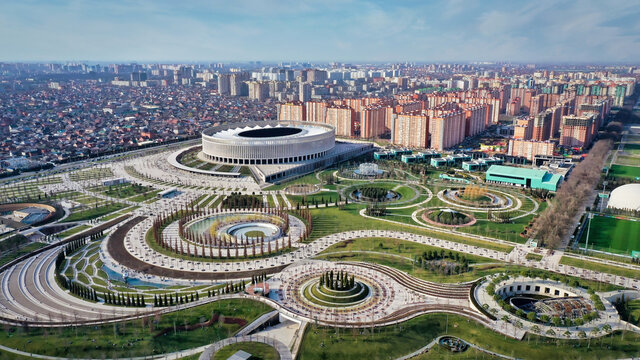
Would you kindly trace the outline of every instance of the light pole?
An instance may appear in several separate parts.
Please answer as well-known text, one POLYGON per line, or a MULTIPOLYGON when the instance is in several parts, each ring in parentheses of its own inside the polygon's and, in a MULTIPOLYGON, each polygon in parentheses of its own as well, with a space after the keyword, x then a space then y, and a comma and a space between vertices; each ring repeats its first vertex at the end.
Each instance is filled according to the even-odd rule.
POLYGON ((593 213, 589 212, 588 215, 588 221, 589 219, 587 234, 585 246, 585 253, 588 253, 588 243, 589 239, 590 229, 591 220, 593 216, 593 213))
MULTIPOLYGON (((604 196, 606 186, 608 183, 609 182, 605 180, 604 182, 603 180, 603 193, 602 191, 603 196, 604 196)), ((604 200, 604 197, 603 197, 601 198, 603 199, 600 203, 600 212, 602 212, 602 208, 604 200)))

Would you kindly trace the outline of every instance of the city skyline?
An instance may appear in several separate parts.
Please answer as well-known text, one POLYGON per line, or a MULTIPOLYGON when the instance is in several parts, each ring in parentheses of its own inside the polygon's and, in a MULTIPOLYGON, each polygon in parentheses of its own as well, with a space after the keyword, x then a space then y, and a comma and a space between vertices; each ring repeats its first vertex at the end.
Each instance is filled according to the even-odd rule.
POLYGON ((636 20, 640 10, 628 1, 526 2, 489 1, 485 2, 452 1, 412 2, 397 4, 370 1, 276 2, 251 1, 240 4, 221 2, 191 2, 182 3, 141 1, 133 3, 118 1, 91 4, 69 1, 46 2, 34 0, 4 5, 0 20, 0 29, 4 35, 0 41, 4 51, 0 61, 93 61, 136 62, 277 61, 347 62, 434 61, 578 62, 635 62, 640 56, 640 25, 636 20))

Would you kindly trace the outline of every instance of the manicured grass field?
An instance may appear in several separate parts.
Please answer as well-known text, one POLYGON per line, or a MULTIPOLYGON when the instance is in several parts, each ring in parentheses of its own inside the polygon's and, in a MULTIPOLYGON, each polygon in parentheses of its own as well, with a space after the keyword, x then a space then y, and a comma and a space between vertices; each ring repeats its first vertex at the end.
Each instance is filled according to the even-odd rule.
POLYGON ((513 246, 506 245, 498 243, 473 239, 457 235, 410 227, 400 224, 390 223, 385 221, 369 219, 359 215, 359 210, 365 207, 364 205, 350 203, 342 210, 336 207, 323 208, 319 209, 311 209, 313 220, 313 228, 310 237, 313 240, 334 233, 352 230, 391 230, 408 232, 432 236, 441 239, 449 240, 506 252, 512 251, 513 246))
POLYGON ((47 244, 36 242, 34 242, 18 249, 19 250, 4 252, 0 258, 0 266, 5 264, 21 256, 29 253, 43 247, 47 245, 47 244))
POLYGON ((107 205, 94 208, 92 208, 73 213, 63 220, 63 222, 79 221, 84 220, 90 220, 107 214, 116 211, 120 210, 128 206, 128 205, 117 203, 107 205))
MULTIPOLYGON (((640 221, 635 221, 602 216, 594 216, 591 220, 588 244, 589 249, 594 249, 609 252, 630 255, 632 250, 640 251, 640 221)), ((585 229, 580 240, 580 247, 585 247, 587 236, 587 229, 585 229)))
POLYGON ((108 187, 104 190, 103 194, 111 197, 120 198, 126 198, 154 190, 154 188, 149 186, 144 186, 137 184, 122 184, 108 187))
POLYGON ((543 256, 538 254, 530 253, 529 252, 526 256, 526 259, 529 260, 539 261, 542 260, 543 256))
POLYGON ((232 336, 240 329, 240 325, 217 322, 209 326, 189 331, 174 331, 174 326, 202 323, 210 319, 213 313, 218 313, 227 318, 241 318, 249 323, 272 309, 263 303, 242 299, 218 301, 197 307, 143 320, 138 320, 100 326, 55 328, 55 329, 5 327, 5 331, 0 334, 0 343, 6 346, 38 354, 76 358, 117 358, 154 355, 201 346, 232 336), (157 336, 163 329, 172 329, 164 335, 157 336))
POLYGON ((225 347, 216 352, 213 357, 214 360, 225 360, 238 351, 242 350, 251 354, 251 359, 270 360, 279 360, 280 357, 276 349, 267 344, 255 342, 242 342, 240 343, 232 344, 225 347))
MULTIPOLYGON (((371 334, 371 329, 340 330, 312 325, 308 326, 304 336, 298 359, 303 360, 340 359, 393 359, 410 353, 428 344, 432 339, 445 334, 453 335, 494 352, 523 359, 605 359, 628 358, 640 354, 640 334, 628 332, 605 336, 601 339, 591 340, 588 347, 589 340, 557 340, 529 334, 521 341, 509 338, 486 328, 473 321, 457 315, 430 314, 420 316, 400 324, 376 329, 371 334)), ((487 354, 478 353, 480 359, 487 354)), ((426 356, 420 358, 441 358, 426 356)), ((446 359, 451 354, 444 354, 446 359)))
POLYGON ((91 226, 87 225, 80 225, 72 228, 63 232, 57 234, 57 237, 62 239, 63 238, 67 237, 85 230, 91 228, 91 226))
POLYGON ((619 177, 624 177, 633 178, 640 177, 640 167, 626 166, 614 164, 613 166, 612 164, 610 171, 610 175, 611 175, 619 177))

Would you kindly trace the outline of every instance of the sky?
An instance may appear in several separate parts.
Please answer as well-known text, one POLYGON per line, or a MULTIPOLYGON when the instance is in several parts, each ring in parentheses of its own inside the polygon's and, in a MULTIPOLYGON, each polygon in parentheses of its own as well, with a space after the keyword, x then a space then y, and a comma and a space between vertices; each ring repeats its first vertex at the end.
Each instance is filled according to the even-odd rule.
POLYGON ((162 62, 297 61, 320 62, 447 62, 488 61, 529 62, 603 62, 638 63, 640 59, 640 0, 574 0, 568 1, 534 0, 527 1, 465 0, 422 1, 402 0, 367 1, 363 0, 128 0, 75 1, 71 0, 0 0, 0 61, 75 61, 162 62))

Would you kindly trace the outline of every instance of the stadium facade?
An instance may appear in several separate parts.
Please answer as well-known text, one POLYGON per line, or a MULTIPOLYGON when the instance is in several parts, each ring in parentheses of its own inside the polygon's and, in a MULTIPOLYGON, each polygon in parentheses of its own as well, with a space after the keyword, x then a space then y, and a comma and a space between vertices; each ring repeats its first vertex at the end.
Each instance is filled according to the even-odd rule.
POLYGON ((206 129, 202 134, 202 149, 201 158, 210 162, 240 166, 248 166, 256 178, 263 182, 273 182, 305 174, 373 151, 373 144, 364 142, 348 141, 335 142, 335 127, 326 124, 284 120, 286 121, 262 121, 226 124, 206 129))

